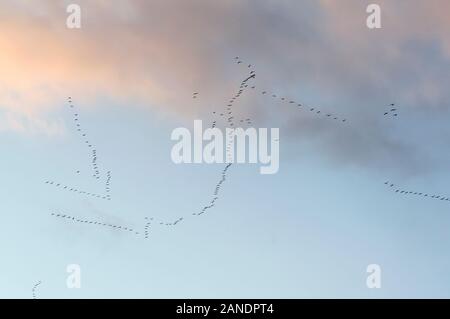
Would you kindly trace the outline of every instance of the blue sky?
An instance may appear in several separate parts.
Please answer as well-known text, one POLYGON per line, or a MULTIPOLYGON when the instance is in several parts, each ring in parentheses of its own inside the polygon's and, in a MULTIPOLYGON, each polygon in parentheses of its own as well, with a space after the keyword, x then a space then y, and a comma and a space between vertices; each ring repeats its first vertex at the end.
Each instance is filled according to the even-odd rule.
POLYGON ((83 27, 79 30, 66 30, 64 4, 41 1, 34 7, 10 1, 0 4, 1 29, 8 41, 0 40, 0 65, 4 71, 0 77, 0 139, 2 143, 0 197, 3 230, 0 234, 2 261, 0 268, 0 298, 31 298, 33 284, 42 281, 37 291, 38 298, 343 298, 449 297, 449 225, 449 202, 393 193, 383 183, 388 180, 406 190, 449 196, 447 179, 448 99, 449 50, 448 21, 440 14, 449 5, 444 1, 433 1, 426 5, 411 1, 381 2, 383 27, 379 31, 365 28, 365 1, 282 1, 206 2, 154 1, 81 2, 83 27), (170 158, 172 129, 182 126, 192 127, 194 119, 213 120, 212 112, 222 110, 247 73, 233 62, 235 54, 255 66, 257 90, 246 93, 235 107, 236 117, 251 117, 254 126, 280 128, 280 171, 273 175, 259 175, 259 165, 234 165, 230 169, 215 207, 202 216, 191 216, 208 204, 224 165, 175 165, 170 158), (51 216, 53 212, 128 226, 143 233, 146 216, 170 222, 184 215, 186 220, 174 227, 152 225, 149 239, 112 229, 74 223, 51 216), (89 151, 78 135, 66 98, 71 95, 84 128, 97 150, 102 183, 92 178, 89 151), (103 192, 105 171, 112 170, 112 201, 105 201, 74 194, 45 184, 48 179, 94 192, 103 192), (345 124, 329 121, 309 112, 258 94, 263 89, 348 119, 345 124), (366 266, 379 263, 382 270, 382 289, 366 288, 366 266), (66 288, 67 264, 80 264, 82 289, 66 288), (391 102, 399 106, 398 119, 382 116, 391 102), (194 101, 191 93, 199 91, 199 98, 194 101))

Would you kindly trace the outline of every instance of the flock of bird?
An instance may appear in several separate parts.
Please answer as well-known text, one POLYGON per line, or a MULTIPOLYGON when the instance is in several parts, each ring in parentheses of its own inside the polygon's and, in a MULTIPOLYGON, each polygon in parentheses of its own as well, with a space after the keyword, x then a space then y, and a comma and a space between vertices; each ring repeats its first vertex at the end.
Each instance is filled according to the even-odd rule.
POLYGON ((397 117, 398 115, 398 109, 396 108, 394 103, 392 103, 388 106, 390 106, 390 109, 385 112, 384 111, 384 116, 386 116, 397 117))
MULTIPOLYGON (((64 219, 76 223, 93 225, 94 226, 132 233, 135 235, 140 235, 140 233, 132 228, 122 225, 117 225, 109 223, 79 218, 67 214, 55 213, 51 213, 51 216, 64 219)), ((95 198, 107 200, 111 200, 111 182, 112 176, 111 171, 106 171, 105 194, 102 195, 86 191, 60 183, 48 180, 45 183, 70 192, 95 198)), ((101 178, 101 173, 97 163, 97 151, 87 139, 87 133, 84 132, 81 125, 80 120, 79 112, 76 111, 76 108, 71 97, 68 97, 69 108, 73 110, 74 121, 77 130, 85 140, 85 144, 92 150, 92 159, 93 177, 98 180, 101 178)), ((174 222, 159 222, 158 225, 173 226, 184 220, 183 218, 179 218, 174 222)), ((153 217, 145 223, 144 234, 145 238, 149 238, 149 228, 153 217)), ((80 169, 75 172, 80 175, 80 169)), ((196 97, 198 93, 194 93, 193 97, 196 97)))
MULTIPOLYGON (((97 149, 93 145, 87 138, 87 133, 83 130, 80 122, 80 118, 79 111, 77 111, 75 106, 71 97, 69 95, 68 99, 68 103, 69 107, 72 111, 76 128, 83 140, 85 145, 91 150, 92 156, 91 161, 92 165, 93 173, 92 177, 96 179, 96 180, 100 180, 101 176, 100 170, 97 163, 98 156, 97 155, 97 149)), ((45 183, 49 185, 52 185, 66 191, 72 192, 77 194, 82 195, 88 196, 94 198, 106 200, 111 200, 110 190, 111 172, 112 171, 108 171, 106 175, 105 194, 99 194, 78 189, 77 187, 72 187, 62 183, 54 182, 56 181, 47 180, 45 183)), ((80 170, 77 170, 76 173, 80 175, 80 170)))
POLYGON ((295 105, 297 106, 299 110, 306 110, 313 113, 317 115, 322 115, 323 117, 338 121, 344 122, 348 122, 346 118, 342 118, 338 116, 331 113, 322 111, 322 110, 317 107, 313 107, 302 104, 297 102, 298 101, 288 99, 285 97, 280 97, 278 94, 268 92, 264 90, 260 92, 261 95, 270 97, 273 99, 277 99, 281 101, 282 102, 290 104, 295 105))
MULTIPOLYGON (((228 115, 227 121, 230 127, 235 125, 232 107, 233 105, 239 98, 247 87, 248 87, 247 82, 251 79, 255 79, 255 73, 252 69, 249 74, 240 84, 239 89, 229 101, 226 108, 228 115)), ((227 173, 232 164, 228 163, 222 171, 220 179, 216 185, 213 194, 213 196, 208 205, 204 206, 199 212, 192 213, 192 216, 199 216, 204 214, 210 209, 214 207, 216 202, 219 198, 219 193, 223 183, 226 181, 227 173)), ((149 238, 150 234, 150 226, 154 220, 154 218, 145 217, 146 223, 144 229, 144 234, 145 238, 149 238)), ((155 223, 156 224, 168 226, 174 226, 183 221, 185 218, 181 217, 174 222, 164 222, 160 221, 155 223)), ((215 127, 216 121, 212 122, 212 127, 215 127)), ((196 91, 193 95, 193 97, 196 97, 198 93, 196 91)), ((251 125, 250 119, 247 119, 247 123, 251 125)), ((217 114, 214 111, 213 114, 217 114)), ((227 147, 231 147, 228 144, 227 147)), ((243 62, 237 61, 241 63, 243 62)))
MULTIPOLYGON (((235 124, 232 108, 234 104, 244 92, 248 86, 247 82, 252 79, 254 79, 256 75, 254 70, 250 70, 249 75, 243 80, 241 82, 238 90, 229 101, 226 108, 226 112, 219 114, 222 116, 226 113, 228 114, 227 122, 229 126, 233 127, 235 124)), ((191 216, 199 216, 204 214, 210 209, 214 207, 216 202, 219 198, 219 194, 222 186, 225 181, 226 181, 227 173, 232 164, 228 163, 222 171, 221 173, 221 177, 214 189, 213 196, 209 203, 205 206, 198 212, 193 212, 191 216)), ((147 240, 150 236, 150 227, 152 223, 156 225, 171 226, 175 226, 186 218, 180 216, 176 221, 172 222, 162 222, 164 221, 155 222, 153 218, 145 217, 144 236, 147 240)), ((193 92, 193 98, 196 98, 198 96, 198 92, 193 92)), ((211 127, 216 127, 216 121, 213 121, 211 127)), ((247 124, 251 124, 251 120, 246 118, 247 124)), ((243 61, 237 61, 237 64, 241 64, 243 61)), ((251 68, 250 64, 247 68, 251 68)), ((216 114, 215 110, 212 114, 216 114)), ((231 145, 227 145, 228 149, 231 145)))
MULTIPOLYGON (((249 118, 245 118, 247 119, 241 119, 238 121, 242 124, 244 124, 244 122, 248 125, 252 125, 251 119, 249 118)), ((217 126, 217 120, 213 120, 212 123, 211 127, 214 128, 217 126)), ((232 110, 230 109, 228 107, 226 112, 228 113, 232 110)), ((223 113, 218 114, 222 117, 226 115, 223 113)), ((214 114, 217 114, 216 111, 211 112, 214 114)))
POLYGON ((154 218, 145 217, 144 233, 142 233, 132 228, 127 226, 114 224, 112 223, 79 218, 67 214, 57 213, 51 213, 51 216, 62 219, 72 222, 86 225, 90 225, 105 229, 127 232, 137 236, 143 235, 145 239, 148 239, 150 235, 150 227, 153 223, 157 225, 164 226, 174 226, 184 220, 183 216, 172 222, 165 222, 161 221, 157 222, 154 222, 154 218))
POLYGON ((119 231, 123 231, 133 233, 138 236, 140 233, 132 228, 121 225, 114 225, 116 224, 102 222, 91 220, 79 218, 67 214, 57 213, 51 213, 52 216, 63 219, 73 222, 101 227, 113 229, 119 231))
MULTIPOLYGON (((239 99, 244 92, 249 88, 255 91, 256 85, 249 86, 248 82, 256 78, 256 74, 251 64, 248 64, 249 73, 241 82, 237 91, 230 99, 226 105, 226 109, 219 115, 227 117, 226 121, 229 127, 234 127, 236 123, 233 113, 233 106, 239 99)), ((73 221, 78 223, 95 225, 101 227, 108 227, 112 229, 133 232, 137 235, 141 234, 129 227, 115 225, 108 223, 77 218, 66 214, 51 213, 53 216, 73 221)), ((72 187, 51 181, 45 183, 70 191, 80 194, 90 196, 107 200, 111 200, 110 191, 111 172, 108 171, 106 177, 105 191, 106 195, 101 195, 85 191, 72 187)), ((199 212, 192 213, 193 217, 202 215, 215 206, 216 202, 219 198, 219 194, 222 186, 226 180, 228 171, 232 164, 228 163, 221 172, 221 177, 214 189, 213 196, 208 205, 204 206, 199 212)), ((155 222, 153 217, 151 218, 145 217, 144 235, 145 239, 150 237, 150 227, 152 224, 168 226, 174 226, 183 221, 183 217, 178 218, 175 222, 165 222, 163 221, 155 222)), ((85 140, 85 144, 90 148, 94 147, 89 141, 86 134, 81 127, 79 113, 73 113, 76 124, 77 130, 85 140)), ((97 179, 101 177, 99 168, 97 164, 97 149, 92 149, 92 155, 93 177, 97 179)), ((232 140, 230 137, 229 142, 226 146, 228 156, 232 156, 232 152, 229 152, 231 147, 232 140)), ((248 118, 239 120, 240 124, 245 121, 247 125, 252 125, 251 119, 248 118)), ((288 101, 282 96, 280 100, 292 104, 296 103, 300 108, 302 105, 294 101, 288 101)), ((70 96, 68 100, 70 108, 75 110, 75 106, 70 96)), ((261 94, 277 98, 276 94, 268 94, 267 91, 261 91, 261 94)), ((234 57, 237 65, 244 64, 238 57, 234 57)), ((316 111, 316 115, 322 112, 314 108, 310 108, 310 111, 316 111)), ((194 92, 192 98, 196 99, 200 93, 194 92)), ((331 117, 336 120, 340 118, 327 114, 324 116, 331 117)), ((216 126, 217 120, 213 120, 212 127, 216 126)), ((231 162, 233 158, 227 158, 227 162, 231 162)), ((215 110, 214 115, 218 114, 215 110)), ((346 118, 341 120, 345 122, 346 118)), ((231 131, 229 134, 233 134, 231 131)))
POLYGON ((43 282, 39 281, 33 286, 32 291, 32 295, 33 299, 37 299, 37 296, 36 291, 39 285, 41 285, 41 283, 43 282))
POLYGON ((450 198, 445 196, 434 194, 426 193, 424 192, 410 191, 399 188, 395 185, 394 184, 389 182, 390 181, 386 181, 384 184, 388 187, 394 192, 400 194, 418 196, 431 199, 443 201, 450 201, 450 198))
MULTIPOLYGON (((292 99, 285 97, 279 95, 274 92, 270 92, 265 89, 263 90, 259 90, 259 94, 263 96, 289 104, 295 105, 299 110, 305 110, 310 112, 318 116, 322 116, 327 119, 330 119, 336 121, 347 122, 346 118, 324 111, 317 107, 308 106, 292 99)), ((240 89, 238 93, 239 95, 233 97, 229 102, 228 107, 225 112, 219 114, 221 116, 225 116, 228 112, 228 117, 227 122, 232 128, 235 124, 231 122, 232 112, 231 108, 236 99, 243 93, 246 88, 249 88, 253 90, 258 90, 256 85, 249 86, 246 82, 251 78, 255 78, 255 71, 253 68, 252 64, 248 64, 246 68, 252 68, 249 77, 244 80, 241 84, 240 89)), ((246 64, 238 56, 235 57, 236 63, 242 65, 246 64)), ((246 122, 246 124, 251 125, 251 120, 247 118, 248 119, 241 119, 240 123, 246 122)), ((212 126, 212 128, 216 126, 217 122, 218 121, 214 120, 212 126)), ((218 113, 214 111, 213 114, 218 114, 218 113)))
POLYGON ((172 222, 161 221, 157 222, 156 223, 162 226, 174 226, 176 225, 183 220, 185 219, 183 217, 179 217, 178 219, 172 222))
POLYGON ((214 196, 210 202, 209 205, 205 206, 200 212, 191 214, 198 216, 203 214, 208 210, 215 206, 215 202, 220 198, 218 196, 223 183, 225 182, 227 174, 228 169, 230 168, 232 164, 230 163, 228 164, 227 164, 223 170, 221 175, 221 179, 219 181, 216 185, 213 195, 214 196))
MULTIPOLYGON (((57 213, 51 213, 52 216, 73 222, 83 224, 87 224, 100 227, 112 229, 119 231, 125 231, 139 235, 141 234, 130 227, 103 222, 79 218, 67 214, 57 213)), ((85 191, 59 183, 52 181, 46 181, 47 184, 69 191, 84 195, 90 196, 107 200, 111 200, 110 191, 111 173, 109 170, 106 174, 105 195, 101 195, 85 191)), ((219 193, 222 186, 226 179, 227 170, 233 165, 230 163, 225 166, 221 173, 221 177, 214 189, 213 196, 208 205, 204 206, 198 213, 192 213, 193 216, 199 216, 203 214, 209 209, 215 206, 216 201, 219 199, 219 193)), ((241 83, 238 91, 231 99, 228 104, 227 109, 229 117, 227 121, 230 126, 234 126, 235 125, 231 107, 237 100, 248 86, 247 83, 250 79, 255 79, 255 72, 251 70, 249 76, 244 79, 241 83)), ((184 220, 184 217, 180 217, 173 222, 155 221, 153 217, 145 217, 145 222, 143 235, 146 240, 150 237, 150 228, 152 224, 163 226, 175 226, 184 220)), ((94 148, 92 160, 94 172, 93 176, 98 180, 100 177, 100 171, 97 165, 97 154, 94 148)), ((82 131, 78 113, 74 113, 75 121, 77 125, 77 129, 84 138, 88 135, 82 131)), ((70 96, 68 100, 71 108, 74 109, 75 107, 70 96)), ((193 98, 197 98, 198 92, 193 92, 193 98)), ((88 147, 92 148, 92 145, 86 140, 88 147)), ((247 119, 247 124, 251 124, 250 119, 247 119)), ((81 173, 77 170, 77 174, 81 173)))
MULTIPOLYGON (((223 183, 225 182, 228 169, 233 164, 229 163, 224 168, 221 173, 221 178, 217 184, 214 190, 213 197, 208 205, 204 206, 199 212, 192 213, 192 216, 199 216, 204 214, 208 210, 214 207, 216 202, 219 198, 219 193, 223 183)), ((184 220, 185 220, 185 217, 180 217, 173 222, 155 221, 154 217, 148 218, 150 217, 145 217, 144 238, 147 239, 150 237, 150 226, 153 224, 161 226, 175 226, 184 220)))
MULTIPOLYGON (((296 106, 300 110, 306 110, 318 116, 341 122, 347 122, 347 119, 322 110, 317 107, 311 107, 269 91, 257 89, 256 85, 250 85, 249 81, 256 79, 256 74, 251 64, 245 64, 239 57, 235 57, 236 64, 241 65, 245 65, 249 71, 248 75, 241 81, 239 88, 227 103, 222 112, 212 111, 213 116, 218 115, 226 120, 226 124, 231 127, 235 126, 237 122, 243 124, 252 125, 251 118, 240 119, 236 121, 233 111, 234 106, 242 95, 249 89, 254 90, 259 90, 259 94, 268 98, 296 106)), ((150 230, 152 225, 169 226, 175 226, 185 220, 185 217, 180 217, 173 222, 155 221, 155 217, 145 217, 144 229, 142 233, 130 227, 111 223, 80 218, 66 214, 52 212, 51 215, 57 218, 76 223, 133 234, 137 236, 141 235, 146 239, 150 238, 150 230)), ((102 176, 101 171, 98 165, 98 157, 97 150, 88 138, 87 134, 82 127, 79 114, 70 96, 68 99, 69 106, 73 113, 73 120, 80 135, 91 154, 92 174, 93 178, 100 180, 102 176)), ((106 171, 105 194, 101 195, 90 192, 84 191, 74 187, 48 180, 45 183, 66 191, 105 200, 111 200, 111 171, 106 171)), ((199 212, 192 213, 192 216, 201 216, 214 207, 219 198, 221 189, 224 183, 227 179, 227 175, 232 163, 228 163, 222 170, 220 179, 215 186, 211 199, 208 204, 202 208, 199 212)), ((409 191, 397 187, 388 181, 383 183, 390 188, 393 192, 401 194, 419 196, 444 201, 450 201, 449 197, 433 194, 409 191)), ((393 102, 383 116, 398 117, 398 110, 393 102)), ((41 280, 33 286, 32 291, 33 299, 36 299, 36 290, 41 284, 41 280)), ((197 100, 199 93, 194 91, 192 98, 197 100)), ((216 127, 217 123, 217 117, 212 123, 211 127, 216 127)), ((227 151, 230 151, 231 144, 226 144, 227 151)), ((80 175, 80 169, 75 172, 80 175)), ((233 152, 227 152, 228 155, 233 152)), ((229 157, 227 160, 232 161, 229 157)))
POLYGON ((145 217, 146 223, 144 229, 144 233, 145 239, 148 239, 149 237, 149 231, 151 224, 151 223, 153 220, 153 218, 151 218, 145 217))
POLYGON ((52 181, 49 180, 45 181, 45 184, 52 185, 60 189, 82 195, 89 196, 95 198, 107 200, 111 200, 111 197, 108 195, 102 195, 77 189, 76 187, 72 187, 59 183, 52 181))
MULTIPOLYGON (((192 213, 192 216, 199 216, 203 214, 208 210, 214 207, 216 202, 219 198, 218 196, 221 188, 226 179, 226 175, 229 168, 232 164, 228 163, 222 171, 221 175, 221 179, 219 181, 216 185, 213 195, 214 196, 208 205, 204 206, 200 211, 196 213, 196 212, 192 213)), ((144 238, 147 239, 150 237, 150 226, 153 224, 161 226, 175 226, 184 220, 185 220, 185 217, 180 217, 172 222, 159 221, 155 221, 154 217, 148 218, 150 217, 145 217, 144 234, 144 238)))
MULTIPOLYGON (((251 64, 246 64, 238 56, 234 58, 236 65, 243 65, 249 72, 240 83, 239 88, 231 98, 227 102, 225 107, 221 112, 215 111, 212 112, 214 116, 218 115, 226 120, 226 125, 230 127, 235 127, 237 123, 252 125, 251 118, 236 120, 233 112, 233 108, 243 94, 249 89, 254 90, 258 90, 256 86, 248 83, 256 78, 256 74, 255 70, 251 64)), ((80 115, 75 106, 71 97, 68 97, 69 106, 73 114, 73 119, 77 130, 85 145, 91 150, 91 159, 93 174, 91 176, 98 180, 101 178, 101 171, 98 165, 98 161, 97 150, 89 140, 80 122, 80 115)), ((301 110, 306 110, 315 114, 337 121, 346 122, 347 119, 324 111, 316 107, 311 107, 298 102, 265 90, 260 90, 260 95, 289 104, 295 105, 301 110)), ((82 190, 49 180, 45 183, 67 191, 96 198, 107 200, 111 200, 111 171, 107 171, 106 175, 105 190, 105 194, 102 195, 82 190)), ((202 215, 215 206, 218 199, 222 185, 226 180, 229 169, 232 165, 233 158, 227 157, 227 164, 222 170, 220 179, 217 183, 209 203, 198 212, 191 213, 193 217, 202 215)), ((108 223, 77 218, 73 216, 55 213, 52 213, 53 216, 83 224, 89 224, 133 233, 137 235, 141 234, 129 227, 115 225, 108 223)), ((170 226, 174 226, 183 221, 183 216, 172 222, 157 221, 153 218, 145 217, 145 222, 143 235, 147 240, 150 236, 150 227, 153 225, 170 226)), ((389 115, 396 117, 398 114, 394 104, 390 104, 390 110, 383 115, 389 115)), ((229 138, 226 146, 227 156, 233 156, 231 149, 232 138, 229 138)), ((434 198, 444 200, 450 199, 434 195, 423 194, 424 197, 434 198)), ((422 195, 422 193, 407 192, 402 190, 396 190, 396 192, 408 194, 422 195)), ((197 99, 200 92, 193 92, 192 98, 197 99)), ((216 127, 217 123, 217 117, 212 123, 211 127, 216 127)), ((81 173, 78 169, 77 174, 81 173)))
MULTIPOLYGON (((235 127, 235 118, 233 114, 233 107, 238 100, 245 91, 249 86, 248 81, 256 78, 256 74, 250 63, 247 67, 249 71, 248 75, 241 81, 238 91, 231 97, 226 106, 226 110, 224 113, 220 113, 220 117, 227 113, 227 124, 231 127, 235 127)), ((216 202, 219 198, 219 193, 223 183, 225 182, 227 177, 227 173, 229 169, 232 165, 232 152, 230 152, 231 145, 232 141, 232 135, 228 139, 228 143, 226 146, 227 161, 228 163, 222 171, 221 174, 221 178, 216 185, 215 190, 214 188, 213 196, 208 205, 204 206, 201 211, 196 213, 192 213, 192 215, 197 216, 203 215, 205 213, 210 209, 214 207, 216 202)), ((235 56, 236 64, 240 64, 244 63, 239 59, 240 58, 235 56)), ((246 119, 247 124, 250 125, 252 124, 250 119, 246 119)), ((216 120, 210 125, 214 128, 216 125, 216 120)), ((217 112, 213 111, 214 116, 217 112)), ((231 131, 227 134, 233 134, 231 131)), ((244 122, 241 119, 240 122, 244 122)))
MULTIPOLYGON (((259 93, 263 96, 270 97, 271 99, 278 100, 284 103, 292 104, 297 106, 299 110, 307 110, 317 115, 321 115, 326 118, 334 120, 343 122, 347 122, 347 119, 333 114, 322 110, 317 107, 312 107, 298 102, 292 99, 288 99, 287 97, 280 96, 274 92, 270 92, 267 90, 260 90, 259 93)), ((252 90, 256 90, 258 88, 254 85, 250 87, 252 90)), ((239 59, 239 57, 234 58, 238 60, 238 64, 243 62, 239 59)), ((251 64, 249 64, 250 68, 251 64)))
MULTIPOLYGON (((240 83, 239 89, 230 99, 227 104, 225 109, 221 112, 213 111, 212 114, 216 116, 217 114, 221 117, 226 117, 226 123, 231 127, 235 127, 235 118, 233 114, 233 109, 234 104, 241 96, 249 86, 247 82, 252 79, 255 79, 256 75, 254 68, 253 70, 251 63, 248 66, 249 70, 250 68, 248 76, 240 83)), ((246 118, 247 119, 240 119, 239 122, 244 124, 244 121, 249 125, 253 124, 250 119, 246 118)), ((217 120, 213 120, 211 127, 214 128, 217 124, 217 120)), ((235 59, 237 64, 243 63, 237 56, 235 59)), ((250 87, 254 89, 254 86, 250 87)))
POLYGON ((87 133, 83 130, 81 125, 79 113, 78 113, 71 97, 69 95, 68 100, 69 106, 72 111, 72 113, 76 127, 77 130, 84 141, 85 145, 91 150, 92 156, 92 161, 93 177, 97 179, 100 179, 100 172, 97 163, 97 151, 91 142, 88 140, 87 133))
POLYGON ((109 194, 111 190, 110 186, 111 180, 111 171, 108 171, 106 176, 105 191, 106 195, 107 193, 106 197, 109 199, 111 198, 110 194, 109 194))

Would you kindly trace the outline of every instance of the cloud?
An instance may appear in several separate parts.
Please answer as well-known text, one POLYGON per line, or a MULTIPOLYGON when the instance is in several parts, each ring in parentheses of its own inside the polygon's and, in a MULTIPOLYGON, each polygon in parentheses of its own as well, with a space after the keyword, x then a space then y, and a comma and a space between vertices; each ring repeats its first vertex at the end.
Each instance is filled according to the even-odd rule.
MULTIPOLYGON (((420 145, 409 142, 409 129, 393 136, 381 114, 388 103, 395 102, 405 110, 404 114, 421 114, 423 109, 436 113, 448 109, 450 70, 450 24, 446 14, 450 8, 448 1, 378 1, 382 9, 382 30, 369 30, 366 26, 366 7, 371 1, 348 0, 296 1, 261 0, 257 1, 158 0, 112 1, 78 1, 82 9, 82 28, 78 30, 67 29, 65 7, 69 2, 42 0, 31 3, 27 1, 2 1, 0 7, 0 108, 9 114, 8 127, 20 131, 27 130, 34 126, 49 130, 45 118, 69 95, 92 101, 103 96, 122 101, 127 107, 141 105, 178 116, 199 117, 228 97, 232 93, 243 74, 231 61, 237 55, 257 66, 257 84, 348 117, 353 125, 347 130, 300 115, 290 116, 271 111, 268 102, 257 98, 247 100, 246 109, 255 118, 267 123, 274 117, 286 117, 289 136, 311 139, 315 137, 328 155, 340 162, 376 167, 393 166, 392 162, 408 159, 410 172, 425 167, 429 156, 420 152, 420 145), (202 102, 194 102, 190 97, 193 91, 201 91, 202 102), (13 120, 14 116, 27 118, 28 124, 13 120)), ((426 128, 434 129, 431 123, 426 128)))

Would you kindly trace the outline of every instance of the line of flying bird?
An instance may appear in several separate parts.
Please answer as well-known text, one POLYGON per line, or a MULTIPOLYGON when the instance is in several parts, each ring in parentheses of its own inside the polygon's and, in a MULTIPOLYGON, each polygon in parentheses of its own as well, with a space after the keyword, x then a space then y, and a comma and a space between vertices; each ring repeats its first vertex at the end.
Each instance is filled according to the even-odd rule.
POLYGON ((450 198, 446 196, 428 193, 423 192, 411 191, 399 188, 394 184, 388 181, 387 180, 384 184, 388 187, 394 192, 400 194, 418 196, 431 199, 443 201, 450 201, 450 198))
MULTIPOLYGON (((93 176, 96 180, 100 180, 101 176, 100 170, 97 163, 98 156, 97 155, 97 149, 93 145, 87 138, 87 133, 84 132, 81 125, 79 111, 77 111, 72 99, 69 95, 68 99, 68 103, 69 107, 72 111, 77 130, 81 136, 85 143, 84 144, 91 150, 92 154, 92 162, 93 176)), ((106 175, 105 184, 105 194, 100 194, 83 190, 73 186, 69 186, 65 184, 49 180, 44 183, 51 185, 66 191, 99 199, 107 200, 111 201, 111 181, 112 175, 111 171, 107 171, 106 175)), ((76 173, 80 175, 81 170, 77 170, 76 173)))

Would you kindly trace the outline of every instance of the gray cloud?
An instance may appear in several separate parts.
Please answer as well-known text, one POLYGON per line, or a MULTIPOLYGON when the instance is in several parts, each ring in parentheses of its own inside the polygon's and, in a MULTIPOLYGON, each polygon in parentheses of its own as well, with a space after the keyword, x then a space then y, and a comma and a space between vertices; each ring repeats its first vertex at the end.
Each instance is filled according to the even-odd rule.
POLYGON ((19 113, 38 119, 69 90, 88 100, 104 95, 122 100, 124 105, 147 105, 176 116, 191 118, 204 116, 232 93, 244 73, 231 62, 236 54, 257 67, 257 87, 269 88, 298 101, 347 117, 349 121, 345 128, 300 112, 274 112, 272 103, 257 97, 247 99, 241 110, 268 126, 274 118, 286 125, 287 139, 314 139, 322 153, 338 163, 401 171, 409 174, 424 172, 432 165, 439 167, 445 159, 446 127, 440 120, 448 115, 450 64, 450 46, 449 23, 446 14, 450 6, 446 1, 379 1, 382 8, 382 30, 369 30, 365 25, 367 1, 272 1, 183 1, 179 0, 127 1, 79 1, 83 11, 83 28, 77 31, 65 29, 65 3, 40 0, 33 7, 23 1, 7 1, 0 4, 0 31, 8 41, 0 41, 0 60, 8 61, 2 64, 0 106, 10 114, 19 113), (402 109, 398 121, 388 120, 381 115, 392 101, 402 109), (434 136, 432 143, 443 156, 432 156, 424 145, 429 143, 428 136, 434 136), (189 97, 194 90, 202 93, 202 103, 193 102, 189 97), (424 130, 422 135, 415 136, 418 129, 424 130), (11 95, 22 97, 13 99, 11 95))

